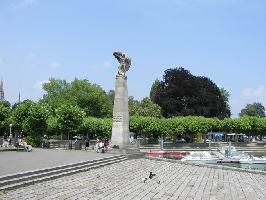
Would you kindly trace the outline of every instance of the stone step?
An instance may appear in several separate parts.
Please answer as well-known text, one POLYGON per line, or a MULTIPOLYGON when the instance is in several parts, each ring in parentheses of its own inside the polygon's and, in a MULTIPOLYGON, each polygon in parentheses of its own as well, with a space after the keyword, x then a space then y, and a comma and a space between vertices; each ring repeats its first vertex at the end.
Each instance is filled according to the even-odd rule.
POLYGON ((67 175, 69 175, 87 170, 100 167, 122 161, 126 160, 128 159, 124 156, 119 155, 121 156, 114 156, 102 159, 94 160, 83 162, 75 163, 73 164, 56 167, 25 172, 26 173, 21 173, 3 176, 1 176, 0 183, 0 190, 8 190, 24 186, 25 185, 43 181, 50 180, 61 177, 67 175))

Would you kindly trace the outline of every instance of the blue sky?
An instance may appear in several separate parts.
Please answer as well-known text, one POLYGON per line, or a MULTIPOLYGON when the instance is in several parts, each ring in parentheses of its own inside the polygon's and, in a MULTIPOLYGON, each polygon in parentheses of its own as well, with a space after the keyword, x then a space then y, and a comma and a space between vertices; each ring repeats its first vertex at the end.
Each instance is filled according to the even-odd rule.
POLYGON ((39 100, 43 94, 40 84, 46 81, 51 77, 72 81, 75 77, 88 80, 101 86, 106 91, 114 88, 117 62, 112 55, 112 51, 123 51, 132 58, 132 67, 128 73, 128 80, 129 94, 140 100, 144 97, 149 95, 150 87, 155 79, 161 79, 166 69, 181 66, 189 70, 193 75, 207 76, 217 84, 230 92, 230 101, 233 117, 237 117, 239 112, 247 103, 260 102, 266 107, 266 0, 133 0, 129 1, 119 0, 0 0, 0 78, 4 80, 5 98, 13 103, 17 102, 19 90, 22 100, 27 99, 39 100))

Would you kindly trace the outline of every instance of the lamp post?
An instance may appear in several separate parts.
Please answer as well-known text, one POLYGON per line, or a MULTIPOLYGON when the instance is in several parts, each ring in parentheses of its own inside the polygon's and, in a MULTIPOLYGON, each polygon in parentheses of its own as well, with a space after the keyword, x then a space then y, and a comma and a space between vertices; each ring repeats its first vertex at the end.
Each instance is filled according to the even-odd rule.
POLYGON ((9 128, 10 135, 12 135, 12 126, 14 125, 10 124, 9 126, 10 130, 9 128))
POLYGON ((9 133, 9 145, 11 145, 12 139, 12 124, 10 124, 9 127, 10 128, 9 131, 10 135, 9 133))

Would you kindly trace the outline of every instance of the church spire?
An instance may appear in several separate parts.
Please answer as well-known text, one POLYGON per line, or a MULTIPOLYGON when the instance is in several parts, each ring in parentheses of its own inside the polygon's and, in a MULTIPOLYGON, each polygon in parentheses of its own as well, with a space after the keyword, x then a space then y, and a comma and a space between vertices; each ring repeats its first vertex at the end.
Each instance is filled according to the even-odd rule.
POLYGON ((4 98, 4 91, 3 86, 3 82, 1 79, 0 84, 0 100, 2 100, 3 102, 4 98))

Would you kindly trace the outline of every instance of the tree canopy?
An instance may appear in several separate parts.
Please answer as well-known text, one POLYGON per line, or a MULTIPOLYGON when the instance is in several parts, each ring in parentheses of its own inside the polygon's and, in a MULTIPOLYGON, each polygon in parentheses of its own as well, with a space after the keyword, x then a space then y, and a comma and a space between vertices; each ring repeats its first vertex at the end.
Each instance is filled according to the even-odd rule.
POLYGON ((245 108, 243 108, 239 114, 240 117, 248 116, 265 117, 265 107, 260 103, 255 103, 251 104, 247 104, 245 108))
POLYGON ((63 104, 68 104, 82 108, 85 112, 87 116, 100 117, 110 117, 112 114, 112 100, 111 96, 107 94, 101 87, 95 84, 91 84, 88 80, 80 80, 76 79, 70 83, 64 80, 59 80, 51 78, 49 82, 43 84, 43 88, 46 93, 41 101, 46 103, 50 105, 53 109, 53 110, 63 104))
POLYGON ((150 92, 150 98, 154 103, 155 101, 155 96, 160 85, 160 81, 157 79, 153 82, 150 92))
POLYGON ((231 115, 231 109, 229 103, 230 93, 224 88, 223 87, 219 88, 220 90, 220 92, 226 104, 226 117, 230 117, 231 115))
POLYGON ((223 118, 227 116, 226 102, 216 84, 206 77, 200 76, 196 76, 192 75, 189 71, 183 68, 175 68, 166 70, 162 80, 157 87, 154 99, 155 103, 161 106, 163 116, 167 117, 180 116, 196 115, 208 117, 214 117, 223 118))
POLYGON ((0 105, 0 132, 4 132, 8 130, 7 129, 9 125, 8 121, 7 121, 11 113, 11 111, 10 107, 6 107, 5 105, 1 104, 0 105))
POLYGON ((154 117, 162 117, 161 110, 160 106, 151 101, 152 100, 148 97, 143 98, 141 101, 135 100, 134 97, 130 96, 129 99, 129 112, 130 116, 137 116, 154 117))
POLYGON ((11 106, 10 102, 9 102, 5 100, 0 100, 0 105, 3 105, 5 107, 11 107, 11 106))
POLYGON ((56 109, 56 118, 58 127, 60 131, 68 134, 75 133, 79 132, 77 131, 81 128, 83 121, 84 116, 85 118, 85 114, 80 107, 76 106, 69 105, 65 104, 66 105, 61 105, 60 107, 56 109))

